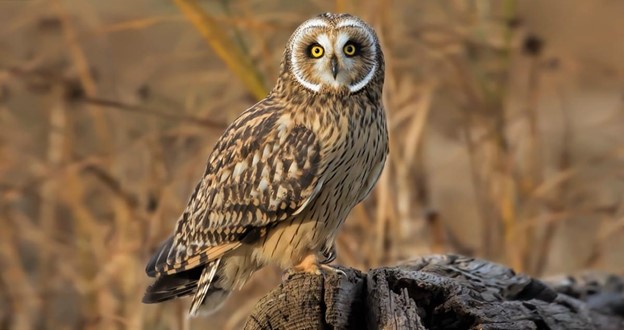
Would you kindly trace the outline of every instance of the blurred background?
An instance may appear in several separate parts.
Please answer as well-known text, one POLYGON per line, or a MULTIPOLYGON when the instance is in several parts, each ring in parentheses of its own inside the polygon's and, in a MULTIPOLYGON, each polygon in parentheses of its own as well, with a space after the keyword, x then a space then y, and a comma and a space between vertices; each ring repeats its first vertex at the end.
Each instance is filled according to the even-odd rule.
POLYGON ((338 263, 365 270, 426 254, 451 252, 490 259, 538 277, 590 268, 624 273, 624 35, 622 20, 624 2, 611 0, 506 1, 399 1, 174 0, 94 1, 65 0, 2 0, 0 10, 0 329, 239 329, 256 301, 280 282, 281 272, 273 267, 262 270, 214 316, 187 320, 188 299, 153 305, 139 303, 148 281, 143 268, 150 254, 171 231, 205 165, 205 161, 224 127, 271 89, 278 74, 282 52, 289 35, 304 20, 325 11, 349 12, 367 20, 379 33, 387 64, 384 96, 391 136, 391 155, 380 180, 369 200, 355 208, 338 238, 338 263))

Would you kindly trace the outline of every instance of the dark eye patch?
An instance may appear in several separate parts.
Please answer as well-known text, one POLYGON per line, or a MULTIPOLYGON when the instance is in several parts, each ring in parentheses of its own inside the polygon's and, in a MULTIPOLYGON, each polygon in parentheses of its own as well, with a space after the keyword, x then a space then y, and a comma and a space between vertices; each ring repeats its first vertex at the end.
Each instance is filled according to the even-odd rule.
POLYGON ((358 42, 351 40, 349 40, 343 47, 343 52, 344 52, 346 56, 351 57, 359 55, 361 52, 362 46, 358 42))
POLYGON ((324 49, 320 44, 316 43, 312 43, 307 47, 306 48, 306 54, 309 58, 316 59, 321 58, 324 54, 324 49))

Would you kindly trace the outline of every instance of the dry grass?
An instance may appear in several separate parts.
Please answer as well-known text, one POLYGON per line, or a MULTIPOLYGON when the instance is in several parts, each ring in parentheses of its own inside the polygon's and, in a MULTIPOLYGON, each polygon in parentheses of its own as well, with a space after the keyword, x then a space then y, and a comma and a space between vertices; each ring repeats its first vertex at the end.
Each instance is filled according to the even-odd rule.
POLYGON ((624 271, 624 184, 624 106, 621 95, 624 78, 624 47, 617 23, 619 4, 600 0, 593 10, 579 10, 587 3, 566 2, 408 1, 242 1, 104 2, 23 0, 0 2, 0 267, 0 329, 63 328, 238 329, 257 299, 280 280, 279 270, 265 269, 211 319, 186 320, 187 300, 148 306, 139 303, 148 280, 142 270, 149 254, 170 231, 221 129, 273 85, 284 43, 295 27, 306 18, 323 11, 349 11, 372 23, 380 35, 387 61, 385 100, 391 133, 391 157, 372 197, 354 210, 338 239, 339 263, 365 269, 426 253, 455 252, 489 258, 535 275, 593 267, 618 272, 624 271))

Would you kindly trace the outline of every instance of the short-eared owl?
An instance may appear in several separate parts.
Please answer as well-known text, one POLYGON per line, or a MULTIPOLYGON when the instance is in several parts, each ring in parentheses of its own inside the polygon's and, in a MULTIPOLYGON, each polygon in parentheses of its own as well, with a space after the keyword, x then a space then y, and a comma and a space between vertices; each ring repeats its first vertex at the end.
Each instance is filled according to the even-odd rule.
POLYGON ((291 271, 320 272, 320 268, 333 259, 336 233, 352 208, 367 196, 377 181, 389 152, 386 121, 382 100, 382 90, 384 79, 384 59, 375 31, 359 18, 346 14, 326 13, 306 21, 295 30, 286 47, 277 84, 266 98, 242 113, 222 134, 209 158, 206 169, 176 225, 173 235, 164 242, 149 261, 146 271, 149 276, 156 277, 155 283, 147 288, 143 302, 155 303, 186 295, 194 295, 189 313, 194 316, 200 307, 208 311, 218 308, 232 290, 240 288, 255 271, 268 264, 274 264, 291 271))

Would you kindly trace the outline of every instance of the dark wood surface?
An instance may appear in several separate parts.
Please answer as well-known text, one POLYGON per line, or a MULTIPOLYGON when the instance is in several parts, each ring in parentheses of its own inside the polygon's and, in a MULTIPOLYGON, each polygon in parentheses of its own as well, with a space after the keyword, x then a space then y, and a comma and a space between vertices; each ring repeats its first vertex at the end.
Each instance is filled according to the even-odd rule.
POLYGON ((624 329, 624 277, 606 274, 586 273, 579 276, 565 276, 541 281, 515 272, 507 267, 483 260, 451 255, 440 255, 421 258, 392 267, 372 269, 367 274, 354 269, 339 267, 344 273, 327 272, 322 276, 298 273, 292 275, 258 302, 246 323, 245 329, 500 329, 506 330, 521 329, 624 329))

